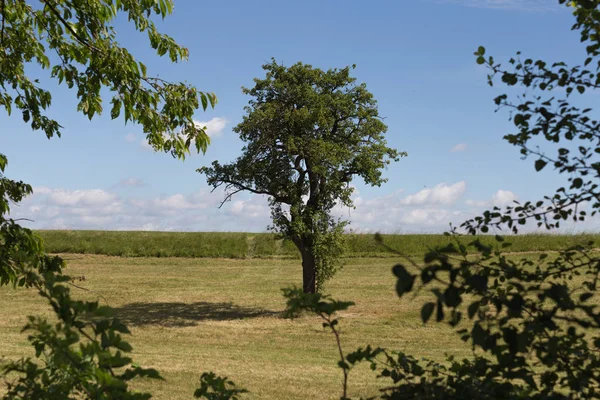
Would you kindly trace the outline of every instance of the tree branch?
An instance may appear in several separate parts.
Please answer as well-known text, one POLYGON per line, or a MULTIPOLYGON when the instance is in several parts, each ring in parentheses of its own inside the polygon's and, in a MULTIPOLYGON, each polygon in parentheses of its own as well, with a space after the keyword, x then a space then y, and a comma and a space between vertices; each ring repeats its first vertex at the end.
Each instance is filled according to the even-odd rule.
POLYGON ((79 42, 90 49, 98 52, 101 51, 87 40, 78 34, 71 26, 60 14, 57 9, 53 5, 51 0, 41 0, 62 23, 64 26, 77 40, 79 42))
POLYGON ((300 173, 302 173, 307 172, 301 167, 301 163, 303 159, 303 158, 301 155, 297 155, 294 161, 294 169, 300 173))
POLYGON ((273 193, 263 190, 259 190, 235 181, 228 179, 220 179, 218 185, 214 186, 213 191, 218 187, 223 184, 227 184, 227 189, 231 187, 237 188, 233 192, 227 193, 225 199, 221 203, 219 207, 220 209, 224 203, 230 200, 232 196, 242 191, 247 191, 255 194, 266 195, 274 198, 275 201, 287 204, 290 204, 291 202, 289 198, 285 196, 279 196, 273 193))
POLYGON ((0 47, 2 50, 5 54, 5 50, 3 44, 4 40, 5 20, 5 14, 4 16, 5 10, 5 0, 1 0, 0 6, 0 13, 2 17, 2 21, 0 31, 0 47))

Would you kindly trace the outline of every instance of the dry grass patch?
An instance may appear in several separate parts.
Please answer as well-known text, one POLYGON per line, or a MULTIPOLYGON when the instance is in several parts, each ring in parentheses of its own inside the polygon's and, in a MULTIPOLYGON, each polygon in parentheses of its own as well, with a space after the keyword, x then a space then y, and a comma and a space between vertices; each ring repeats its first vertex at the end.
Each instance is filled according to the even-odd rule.
MULTIPOLYGON (((210 370, 233 379, 237 384, 250 390, 249 398, 274 399, 328 399, 340 397, 341 376, 333 337, 321 328, 318 318, 309 316, 294 320, 281 319, 285 303, 279 288, 292 284, 301 285, 301 270, 298 260, 258 260, 159 258, 126 258, 84 255, 64 255, 68 262, 67 275, 85 276, 85 281, 77 283, 91 291, 73 289, 76 296, 104 299, 132 329, 133 360, 145 366, 158 368, 166 382, 138 382, 138 388, 152 391, 157 399, 190 399, 201 373, 210 370)), ((356 302, 356 306, 342 314, 341 330, 345 352, 369 344, 404 350, 417 356, 443 360, 446 352, 460 356, 470 356, 470 349, 444 324, 421 324, 419 314, 424 297, 398 299, 394 290, 395 281, 390 269, 394 260, 377 258, 348 260, 348 265, 327 285, 328 292, 337 298, 356 302)), ((30 290, 2 287, 0 291, 0 355, 15 359, 31 352, 25 335, 19 332, 29 314, 50 314, 48 307, 30 290)), ((379 384, 367 367, 351 372, 350 393, 354 396, 375 395, 379 384)))

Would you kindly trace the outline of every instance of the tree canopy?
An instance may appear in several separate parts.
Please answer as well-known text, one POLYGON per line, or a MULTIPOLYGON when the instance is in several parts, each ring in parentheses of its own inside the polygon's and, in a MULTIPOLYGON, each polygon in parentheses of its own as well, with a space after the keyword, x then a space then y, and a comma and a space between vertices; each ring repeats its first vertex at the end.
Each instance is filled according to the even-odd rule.
MULTIPOLYGON (((145 65, 135 59, 126 48, 119 46, 113 24, 118 14, 122 12, 137 31, 147 32, 150 45, 159 56, 168 55, 173 63, 187 59, 188 51, 168 36, 158 32, 152 18, 165 18, 174 8, 171 0, 100 0, 80 1, 44 0, 38 1, 0 0, 0 106, 11 116, 16 109, 33 130, 42 130, 47 137, 60 136, 63 126, 51 117, 52 92, 42 84, 50 81, 32 74, 46 70, 51 78, 71 88, 78 101, 77 110, 91 119, 102 112, 104 103, 101 94, 110 93, 111 116, 114 120, 123 112, 125 121, 140 124, 153 148, 183 159, 193 145, 199 151, 204 151, 209 141, 203 127, 197 126, 193 119, 195 111, 215 104, 216 96, 201 92, 189 84, 173 82, 150 76, 145 65)), ((35 350, 35 358, 27 357, 20 360, 2 360, 0 375, 6 385, 2 399, 149 399, 151 394, 130 389, 129 382, 139 377, 160 379, 158 371, 137 366, 127 354, 133 349, 124 337, 130 331, 99 302, 74 300, 71 294, 72 278, 61 273, 65 263, 61 258, 45 254, 41 240, 10 217, 10 207, 32 192, 31 185, 4 176, 8 158, 0 153, 0 284, 33 287, 52 309, 54 321, 32 316, 23 330, 29 333, 28 339, 35 350)), ((234 394, 239 392, 227 379, 204 373, 195 397, 210 398, 226 390, 234 394)))
POLYGON ((90 118, 102 112, 106 101, 101 95, 103 90, 110 94, 110 115, 114 120, 123 113, 125 121, 140 124, 149 142, 156 150, 167 151, 178 157, 184 157, 191 145, 203 152, 210 140, 201 126, 197 126, 193 119, 194 112, 201 107, 205 109, 216 102, 214 94, 201 92, 191 85, 179 82, 171 82, 150 74, 143 62, 136 60, 129 50, 119 45, 113 23, 118 14, 124 14, 136 30, 147 33, 149 44, 159 56, 167 55, 173 63, 188 59, 188 50, 175 42, 173 38, 158 31, 152 17, 164 18, 173 11, 173 2, 169 0, 152 0, 86 1, 72 2, 53 0, 29 1, 19 0, 3 0, 0 4, 0 106, 10 114, 16 109, 20 112, 24 121, 30 123, 33 130, 42 130, 48 138, 60 135, 63 126, 51 117, 52 94, 48 88, 43 86, 41 76, 32 76, 32 65, 49 72, 50 78, 72 89, 78 100, 77 110, 90 118))
POLYGON ((255 87, 243 89, 244 93, 251 96, 243 121, 233 129, 245 144, 240 156, 232 163, 223 165, 216 160, 211 167, 200 168, 199 172, 206 174, 208 183, 215 188, 225 186, 225 202, 235 194, 244 191, 268 196, 272 212, 273 228, 295 243, 302 255, 303 265, 304 289, 312 292, 321 286, 334 272, 341 249, 341 234, 345 223, 334 219, 330 212, 337 205, 353 207, 351 195, 354 190, 350 183, 359 176, 366 184, 378 186, 385 182, 381 172, 387 165, 405 154, 388 147, 384 137, 387 127, 379 116, 376 101, 364 84, 357 84, 356 79, 350 76, 351 67, 324 71, 301 62, 288 67, 273 61, 263 66, 267 76, 262 79, 255 79, 255 87))

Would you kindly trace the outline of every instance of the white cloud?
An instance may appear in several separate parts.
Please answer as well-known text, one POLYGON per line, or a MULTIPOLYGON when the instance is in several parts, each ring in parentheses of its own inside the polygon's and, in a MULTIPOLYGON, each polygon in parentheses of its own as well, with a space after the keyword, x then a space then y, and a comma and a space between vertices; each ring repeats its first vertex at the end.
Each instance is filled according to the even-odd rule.
POLYGON ((194 121, 197 126, 206 128, 205 132, 206 132, 209 137, 216 137, 221 135, 228 121, 224 118, 220 117, 216 117, 206 122, 200 121, 194 121))
POLYGON ((481 201, 468 199, 465 203, 466 205, 474 207, 485 207, 489 205, 491 203, 488 201, 481 201))
POLYGON ((34 221, 25 225, 39 229, 95 229, 118 230, 199 231, 265 231, 270 222, 270 212, 265 196, 250 196, 238 195, 234 202, 227 202, 219 209, 224 194, 221 190, 213 193, 206 189, 188 195, 179 193, 147 199, 127 198, 112 192, 99 189, 72 190, 37 187, 32 195, 19 204, 13 206, 11 216, 15 218, 26 218, 34 221))
POLYGON ((493 207, 493 206, 502 208, 508 205, 512 205, 515 200, 518 200, 518 196, 512 192, 508 190, 498 189, 489 200, 472 200, 470 199, 465 202, 466 205, 473 207, 481 208, 486 207, 493 207))
POLYGON ((516 200, 517 200, 517 196, 512 192, 507 190, 502 190, 500 189, 493 195, 492 200, 492 204, 495 206, 500 207, 504 207, 511 204, 516 200))
POLYGON ((129 133, 125 136, 125 140, 130 143, 132 143, 136 141, 136 135, 133 133, 129 133))
POLYGON ((170 229, 161 229, 161 226, 157 224, 151 223, 146 223, 141 225, 132 227, 123 228, 121 227, 116 230, 122 230, 141 231, 167 231, 170 229))
POLYGON ((123 179, 116 185, 118 186, 139 187, 140 187, 146 186, 146 184, 142 179, 131 177, 123 179))
POLYGON ((255 198, 252 197, 246 200, 239 200, 232 202, 230 212, 236 216, 242 215, 249 218, 269 218, 270 214, 269 208, 262 202, 257 202, 255 198))
POLYGON ((47 194, 51 192, 51 189, 47 187, 40 186, 38 187, 33 187, 33 193, 36 194, 47 194))
POLYGON ((467 148, 467 144, 463 143, 460 143, 456 145, 449 150, 451 152, 462 152, 466 150, 467 148))
POLYGON ((403 205, 411 206, 418 205, 423 205, 440 204, 447 205, 452 204, 458 200, 464 193, 466 188, 466 184, 463 180, 452 185, 449 185, 445 183, 441 183, 432 188, 423 189, 415 194, 407 196, 399 202, 403 205))
POLYGON ((433 226, 443 224, 447 226, 451 212, 449 210, 439 209, 434 209, 418 208, 407 211, 405 215, 402 216, 399 221, 404 224, 417 225, 424 226, 435 225, 433 226))
POLYGON ((73 191, 61 189, 55 189, 47 193, 49 203, 58 206, 97 206, 110 204, 116 201, 117 197, 116 195, 100 189, 82 190, 75 190, 73 191))
MULTIPOLYGON (((224 194, 222 190, 212 193, 207 188, 191 194, 176 193, 171 195, 145 199, 120 196, 113 192, 99 189, 72 190, 35 187, 33 195, 11 209, 13 218, 27 218, 35 221, 31 223, 24 222, 28 226, 39 229, 96 229, 119 230, 188 231, 265 231, 270 223, 270 212, 266 196, 248 195, 239 195, 219 209, 224 194)), ((400 190, 390 194, 368 198, 363 194, 354 193, 353 198, 356 209, 337 206, 334 211, 334 216, 351 221, 350 228, 354 231, 363 232, 410 233, 438 233, 449 230, 449 222, 456 226, 479 213, 483 207, 508 204, 518 197, 508 190, 498 190, 486 201, 466 201, 470 208, 456 202, 463 194, 466 186, 463 181, 450 185, 443 183, 408 196, 400 190)), ((573 228, 582 229, 599 228, 597 223, 593 225, 578 224, 573 228)))
POLYGON ((45 187, 35 187, 32 195, 11 209, 11 216, 19 218, 26 218, 35 221, 32 227, 41 228, 68 229, 66 228, 80 229, 84 228, 103 229, 103 226, 110 223, 114 216, 126 212, 123 201, 116 194, 99 189, 70 190, 62 189, 52 189, 45 187))
POLYGON ((187 197, 181 194, 176 194, 166 197, 158 198, 152 201, 152 204, 157 207, 166 210, 181 210, 201 208, 206 208, 205 204, 193 201, 187 197))
POLYGON ((145 151, 154 151, 154 149, 148 142, 145 138, 139 141, 140 148, 145 151))
POLYGON ((466 219, 466 215, 456 208, 450 200, 461 196, 456 195, 462 193, 464 182, 460 182, 454 185, 440 184, 433 189, 426 189, 414 195, 403 197, 403 190, 391 194, 367 199, 362 196, 352 196, 356 209, 350 209, 343 207, 336 207, 335 216, 351 221, 350 230, 357 232, 367 233, 376 231, 388 233, 405 233, 409 232, 426 233, 435 232, 440 233, 448 230, 450 221, 456 224, 466 219))

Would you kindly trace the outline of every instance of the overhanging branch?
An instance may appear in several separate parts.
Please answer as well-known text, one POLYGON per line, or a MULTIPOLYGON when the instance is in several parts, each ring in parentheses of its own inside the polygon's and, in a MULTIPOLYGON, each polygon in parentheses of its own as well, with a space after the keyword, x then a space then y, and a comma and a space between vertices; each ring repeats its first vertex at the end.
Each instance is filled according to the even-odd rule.
POLYGON ((62 16, 54 6, 51 0, 41 0, 61 22, 64 26, 72 35, 72 36, 76 38, 78 42, 92 50, 99 52, 100 50, 92 44, 86 39, 78 34, 71 26, 62 16))

